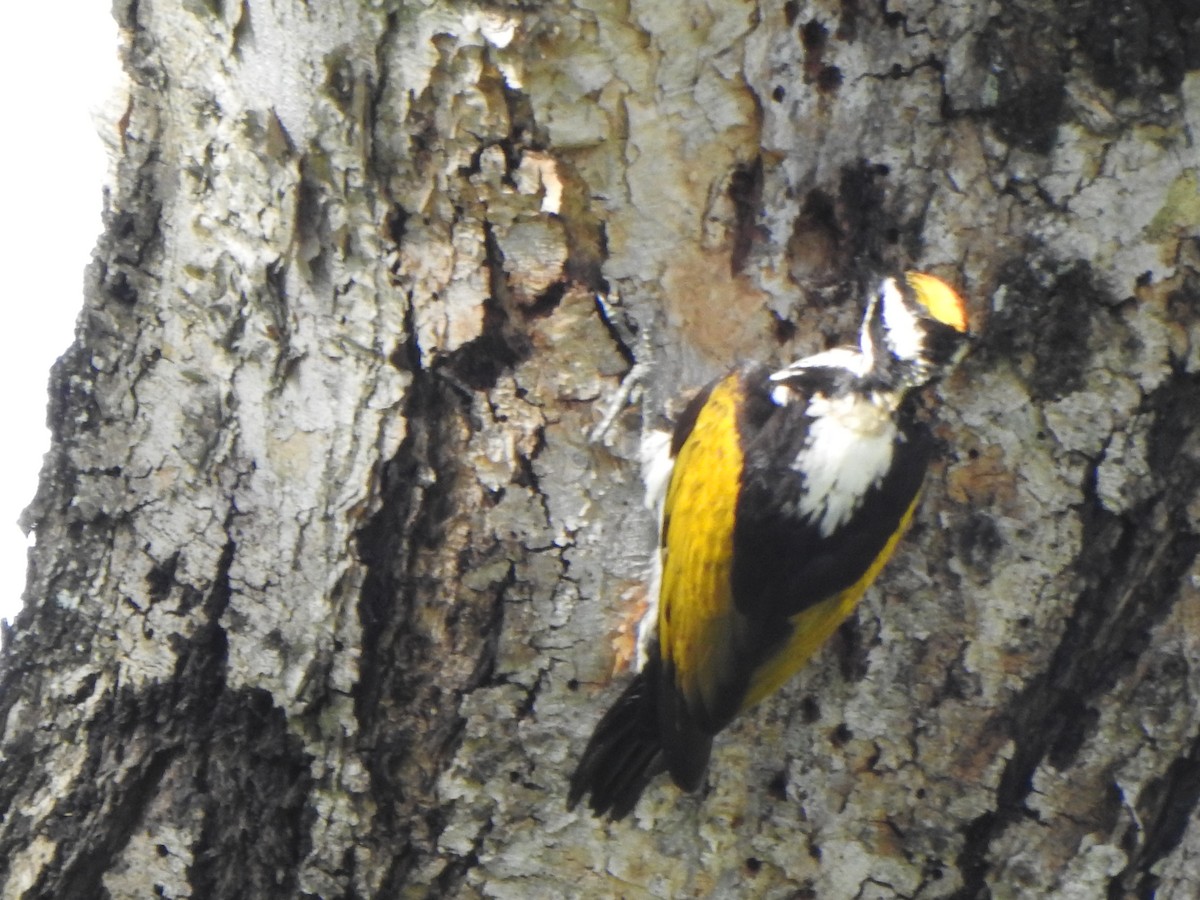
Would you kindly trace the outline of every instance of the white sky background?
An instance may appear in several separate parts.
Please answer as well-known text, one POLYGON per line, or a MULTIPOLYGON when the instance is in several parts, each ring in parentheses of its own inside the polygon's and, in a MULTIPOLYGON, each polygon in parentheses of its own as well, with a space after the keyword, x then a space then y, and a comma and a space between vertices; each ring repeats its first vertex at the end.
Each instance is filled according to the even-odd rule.
POLYGON ((5 14, 0 39, 0 98, 3 110, 0 163, 5 182, 0 189, 0 258, 7 343, 0 354, 0 382, 4 387, 4 425, 8 437, 0 446, 0 618, 15 618, 25 582, 27 540, 15 523, 21 511, 33 499, 43 455, 50 445, 45 420, 49 368, 72 342, 75 319, 82 304, 83 271, 100 232, 101 191, 108 165, 94 111, 116 118, 110 111, 118 76, 116 27, 106 0, 63 0, 53 3, 15 3, 5 14))

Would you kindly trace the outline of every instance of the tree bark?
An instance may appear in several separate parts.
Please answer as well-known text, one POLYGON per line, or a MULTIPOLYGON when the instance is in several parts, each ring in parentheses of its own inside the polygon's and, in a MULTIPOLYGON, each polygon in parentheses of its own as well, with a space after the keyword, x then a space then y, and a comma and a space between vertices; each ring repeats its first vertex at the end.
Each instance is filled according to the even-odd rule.
POLYGON ((52 449, 27 524, 36 534, 25 603, 0 656, 0 897, 1029 897, 1190 898, 1200 893, 1200 67, 1200 16, 1188 2, 840 3, 669 2, 516 4, 117 0, 130 102, 114 133, 115 172, 74 345, 51 374, 52 449), (609 826, 564 808, 566 779, 595 721, 619 689, 655 535, 636 467, 638 440, 691 389, 743 358, 782 363, 854 335, 868 276, 913 264, 962 286, 979 339, 965 365, 930 398, 945 448, 909 538, 855 617, 793 684, 720 736, 705 789, 693 797, 657 782, 628 821, 609 826))

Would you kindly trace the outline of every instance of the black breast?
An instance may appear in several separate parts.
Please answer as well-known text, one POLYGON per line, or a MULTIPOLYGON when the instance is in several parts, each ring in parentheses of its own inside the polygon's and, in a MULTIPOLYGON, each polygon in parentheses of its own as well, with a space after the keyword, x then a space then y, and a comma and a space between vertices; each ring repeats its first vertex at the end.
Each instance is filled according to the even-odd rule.
POLYGON ((914 421, 906 405, 897 412, 897 434, 890 468, 881 480, 866 492, 858 509, 828 537, 822 537, 814 520, 798 511, 806 488, 803 475, 790 467, 804 446, 813 419, 806 413, 809 398, 817 392, 831 396, 853 388, 847 383, 854 376, 840 369, 814 369, 788 381, 796 393, 791 403, 781 407, 771 401, 772 384, 765 369, 752 369, 744 373, 747 403, 739 425, 745 457, 734 532, 733 596, 739 612, 756 619, 785 619, 853 585, 862 577, 897 529, 921 486, 931 452, 932 439, 925 427, 914 421))

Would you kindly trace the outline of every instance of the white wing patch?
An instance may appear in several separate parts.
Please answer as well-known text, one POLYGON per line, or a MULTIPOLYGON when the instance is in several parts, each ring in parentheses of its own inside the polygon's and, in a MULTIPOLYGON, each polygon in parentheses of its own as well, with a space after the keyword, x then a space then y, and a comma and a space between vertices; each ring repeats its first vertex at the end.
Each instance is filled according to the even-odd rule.
MULTIPOLYGON (((643 435, 639 453, 645 490, 645 506, 654 511, 658 530, 658 539, 661 543, 662 519, 666 495, 674 464, 670 451, 672 435, 664 431, 652 430, 643 435)), ((646 611, 638 625, 636 653, 634 661, 634 671, 641 671, 648 662, 650 647, 657 639, 657 629, 662 570, 662 546, 657 546, 652 556, 651 573, 647 594, 648 602, 646 611)))
POLYGON ((768 379, 772 382, 780 382, 770 391, 770 398, 775 405, 782 407, 787 406, 794 400, 803 398, 803 394, 796 391, 787 381, 803 371, 815 368, 843 369, 855 376, 861 378, 867 374, 872 364, 872 352, 865 328, 863 334, 864 339, 863 350, 850 347, 838 347, 811 355, 794 362, 784 368, 772 373, 768 379))
POLYGON ((643 435, 639 450, 639 459, 642 469, 642 478, 645 489, 645 507, 655 512, 660 525, 668 486, 675 460, 670 453, 672 436, 669 432, 658 430, 650 430, 643 435))
POLYGON ((786 367, 771 374, 770 381, 785 381, 803 370, 815 368, 838 368, 846 370, 852 374, 861 377, 865 376, 870 369, 872 362, 871 354, 862 350, 850 347, 837 347, 814 354, 796 361, 786 367))
POLYGON ((814 419, 804 448, 793 461, 791 468, 805 476, 805 492, 799 506, 799 512, 815 521, 822 537, 827 537, 849 520, 870 488, 880 483, 890 468, 897 431, 892 414, 892 406, 886 397, 855 395, 831 399, 818 393, 810 401, 807 412, 814 419))

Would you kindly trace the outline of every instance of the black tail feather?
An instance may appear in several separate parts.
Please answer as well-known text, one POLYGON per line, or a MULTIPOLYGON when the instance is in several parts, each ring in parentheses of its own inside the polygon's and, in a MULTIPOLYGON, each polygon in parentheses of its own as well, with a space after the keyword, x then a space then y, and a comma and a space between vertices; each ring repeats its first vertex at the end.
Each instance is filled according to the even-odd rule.
POLYGON ((595 815, 620 820, 632 810, 649 782, 666 769, 657 722, 655 688, 649 667, 638 674, 599 722, 571 779, 567 808, 573 808, 585 795, 590 794, 589 806, 595 815))
POLYGON ((669 663, 663 666, 663 676, 657 679, 658 684, 656 717, 658 721, 659 742, 663 749, 664 764, 678 787, 687 792, 696 791, 702 783, 711 752, 713 732, 706 731, 692 714, 681 693, 676 689, 674 671, 669 663))

